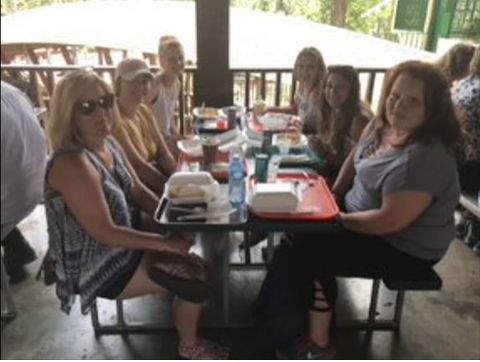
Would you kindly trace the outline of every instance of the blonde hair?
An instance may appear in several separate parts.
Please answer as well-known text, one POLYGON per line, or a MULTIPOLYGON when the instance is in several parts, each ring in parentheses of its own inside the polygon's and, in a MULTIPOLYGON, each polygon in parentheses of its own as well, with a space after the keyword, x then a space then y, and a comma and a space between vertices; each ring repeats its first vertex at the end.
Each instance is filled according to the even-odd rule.
POLYGON ((160 60, 165 54, 168 50, 169 48, 174 47, 179 47, 183 52, 183 47, 178 38, 172 35, 167 35, 160 37, 158 49, 158 56, 160 60))
POLYGON ((124 81, 120 78, 116 78, 113 84, 113 88, 115 96, 118 97, 120 95, 122 83, 124 81))
POLYGON ((475 75, 480 76, 480 45, 476 47, 475 52, 473 56, 472 60, 470 64, 470 73, 475 75))
POLYGON ((313 58, 315 66, 315 71, 314 78, 312 82, 312 87, 307 91, 310 93, 317 89, 321 84, 323 78, 326 72, 326 66, 323 57, 321 53, 317 48, 313 47, 304 47, 298 54, 295 61, 294 66, 293 74, 295 79, 299 78, 297 77, 298 68, 298 63, 301 58, 308 57, 313 58))
MULTIPOLYGON (((99 87, 108 93, 112 93, 111 87, 96 73, 92 69, 81 68, 69 72, 61 78, 54 90, 50 105, 49 118, 47 124, 47 130, 49 146, 52 151, 64 148, 75 148, 82 147, 82 137, 75 123, 74 116, 75 106, 81 99, 82 94, 85 94, 88 89, 95 87, 99 87)), ((112 121, 114 121, 116 112, 112 112, 112 121)))
POLYGON ((468 74, 468 68, 474 54, 475 49, 474 45, 467 43, 458 43, 453 46, 445 53, 440 57, 436 63, 436 65, 441 71, 447 79, 449 83, 460 79, 468 74))

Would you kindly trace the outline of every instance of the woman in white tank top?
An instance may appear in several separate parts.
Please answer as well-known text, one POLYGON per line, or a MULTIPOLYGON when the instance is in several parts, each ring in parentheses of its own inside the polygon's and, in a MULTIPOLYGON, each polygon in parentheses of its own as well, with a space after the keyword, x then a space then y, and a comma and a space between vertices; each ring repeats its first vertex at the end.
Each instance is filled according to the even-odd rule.
POLYGON ((295 92, 293 105, 285 107, 268 107, 261 113, 268 112, 277 112, 298 115, 302 124, 302 132, 305 134, 312 134, 316 133, 316 126, 319 120, 320 115, 319 108, 319 103, 321 86, 321 82, 324 76, 326 68, 321 52, 314 47, 305 47, 299 53, 295 61, 293 72, 293 76, 297 84, 297 88, 295 92))
POLYGON ((181 136, 175 121, 175 114, 181 89, 180 76, 184 68, 184 52, 183 47, 177 38, 173 36, 161 36, 159 44, 159 50, 158 54, 161 68, 159 75, 155 78, 152 94, 150 106, 157 120, 160 130, 163 134, 172 153, 177 157, 179 152, 176 143, 181 137, 181 136))

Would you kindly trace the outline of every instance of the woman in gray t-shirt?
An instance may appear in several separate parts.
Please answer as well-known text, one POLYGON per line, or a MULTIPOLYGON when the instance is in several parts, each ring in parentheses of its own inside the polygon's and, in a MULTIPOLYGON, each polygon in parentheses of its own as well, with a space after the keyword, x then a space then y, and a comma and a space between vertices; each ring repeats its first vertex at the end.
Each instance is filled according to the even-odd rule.
POLYGON ((366 129, 358 145, 345 162, 333 187, 333 192, 344 199, 346 212, 340 214, 345 230, 337 233, 325 234, 300 233, 296 237, 294 248, 298 283, 309 311, 309 329, 300 348, 293 347, 278 352, 286 357, 302 358, 313 357, 317 359, 332 357, 335 351, 330 340, 329 331, 331 316, 337 293, 336 276, 349 276, 377 278, 397 270, 409 270, 413 272, 434 265, 445 253, 454 235, 453 212, 459 198, 459 187, 457 171, 457 160, 462 157, 456 153, 461 139, 461 134, 450 97, 448 83, 439 71, 429 64, 416 61, 410 61, 401 64, 390 71, 387 76, 377 118, 366 129))

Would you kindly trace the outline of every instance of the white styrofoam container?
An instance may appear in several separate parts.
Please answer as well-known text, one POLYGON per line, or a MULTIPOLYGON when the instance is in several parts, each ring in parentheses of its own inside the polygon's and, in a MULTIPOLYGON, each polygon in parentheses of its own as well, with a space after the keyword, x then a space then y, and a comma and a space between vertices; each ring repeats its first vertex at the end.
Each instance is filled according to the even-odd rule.
POLYGON ((208 172, 188 172, 177 172, 172 175, 165 186, 165 194, 173 204, 185 204, 194 203, 211 202, 219 190, 219 185, 208 172), (204 195, 197 197, 171 197, 171 191, 172 187, 184 186, 186 185, 195 185, 201 187, 204 191, 204 195))
POLYGON ((253 189, 251 189, 247 198, 248 205, 254 212, 277 213, 295 212, 299 204, 299 199, 297 189, 293 183, 259 183, 254 185, 253 189))

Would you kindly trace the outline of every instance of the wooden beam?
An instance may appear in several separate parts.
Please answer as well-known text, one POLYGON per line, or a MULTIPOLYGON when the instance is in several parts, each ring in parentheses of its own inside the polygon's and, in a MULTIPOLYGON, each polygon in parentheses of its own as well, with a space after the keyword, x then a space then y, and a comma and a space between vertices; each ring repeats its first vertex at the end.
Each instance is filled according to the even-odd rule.
MULTIPOLYGON (((48 75, 48 73, 43 71, 39 71, 38 74, 43 84, 47 89, 50 95, 51 94, 52 94, 54 84, 53 83, 53 79, 51 79, 48 75)), ((32 47, 26 46, 26 51, 29 57, 32 64, 39 65, 40 63, 37 55, 34 48, 32 47)))
POLYGON ((98 47, 95 47, 95 48, 97 55, 97 60, 99 65, 103 65, 104 64, 103 59, 102 49, 98 47))
POLYGON ((70 65, 74 65, 75 63, 75 58, 71 51, 68 49, 66 45, 61 45, 60 48, 61 52, 66 63, 66 64, 70 65))
POLYGON ((113 61, 111 55, 110 50, 109 48, 101 47, 96 47, 97 51, 101 51, 103 56, 104 64, 107 65, 113 65, 113 61))
POLYGON ((435 29, 438 21, 441 21, 438 17, 440 6, 440 0, 429 0, 428 5, 426 18, 424 28, 424 34, 426 35, 423 48, 428 51, 435 52, 437 44, 438 37, 435 33, 435 29))
POLYGON ((196 0, 197 47, 197 69, 194 79, 194 92, 195 96, 194 103, 198 106, 204 102, 208 105, 217 107, 230 105, 233 104, 233 76, 230 71, 229 62, 229 0, 196 0))
POLYGON ((97 52, 99 64, 102 65, 113 65, 113 61, 111 55, 110 50, 109 48, 101 47, 95 47, 96 52, 97 52))
POLYGON ((3 49, 2 47, 1 54, 1 60, 2 64, 10 64, 11 60, 6 54, 3 49))
POLYGON ((144 60, 151 66, 156 66, 158 65, 157 56, 158 55, 146 52, 143 52, 142 55, 144 60))
POLYGON ((39 60, 36 53, 35 54, 35 49, 32 48, 27 46, 26 49, 26 51, 29 57, 32 64, 36 64, 36 65, 40 64, 39 60))

